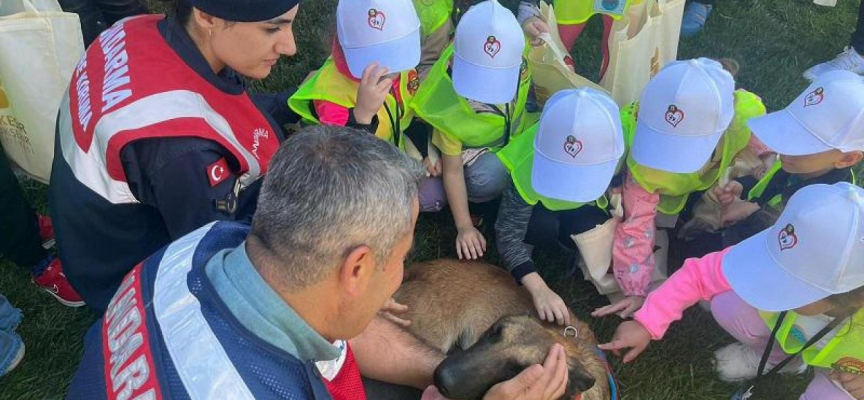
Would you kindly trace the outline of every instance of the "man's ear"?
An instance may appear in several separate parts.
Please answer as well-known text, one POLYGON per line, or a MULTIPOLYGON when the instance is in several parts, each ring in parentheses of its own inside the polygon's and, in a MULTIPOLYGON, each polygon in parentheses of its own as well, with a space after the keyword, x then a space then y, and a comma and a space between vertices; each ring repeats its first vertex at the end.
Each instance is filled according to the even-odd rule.
POLYGON ((376 267, 375 256, 371 248, 365 245, 360 245, 350 251, 344 259, 339 272, 340 285, 348 296, 353 297, 357 297, 364 293, 372 278, 376 267))
POLYGON ((192 8, 192 15, 195 24, 202 28, 206 32, 211 31, 215 28, 216 24, 216 17, 202 11, 197 8, 192 8))
POLYGON ((847 168, 855 165, 859 163, 864 157, 864 152, 860 151, 853 151, 844 153, 840 159, 835 162, 835 168, 839 169, 843 168, 847 168))

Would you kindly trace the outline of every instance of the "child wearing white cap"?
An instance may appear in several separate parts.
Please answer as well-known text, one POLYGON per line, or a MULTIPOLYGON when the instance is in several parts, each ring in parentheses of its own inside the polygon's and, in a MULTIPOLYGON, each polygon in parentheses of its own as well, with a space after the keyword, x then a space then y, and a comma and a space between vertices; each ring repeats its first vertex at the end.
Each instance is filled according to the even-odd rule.
MULTIPOLYGON (((625 148, 618 107, 608 94, 588 88, 559 91, 547 101, 540 122, 527 130, 500 151, 498 155, 511 174, 512 184, 504 193, 496 223, 497 248, 503 263, 517 281, 529 290, 541 319, 564 325, 570 324, 568 308, 561 298, 549 288, 537 271, 531 256, 532 248, 526 241, 532 214, 538 208, 552 212, 561 225, 557 234, 561 242, 570 242, 572 237, 586 232, 610 219, 605 194, 613 177, 618 171, 625 148)), ((598 278, 606 277, 609 256, 598 278)), ((596 250, 579 246, 580 253, 590 253, 596 250)), ((586 279, 593 279, 593 274, 585 273, 586 279)))
POLYGON ((675 216, 684 209, 690 195, 711 188, 739 157, 750 151, 753 159, 768 152, 763 145, 751 137, 746 121, 765 112, 761 99, 750 92, 735 89, 734 78, 716 61, 703 58, 668 63, 645 87, 640 101, 622 110, 622 123, 630 151, 627 160, 627 176, 624 180, 622 197, 625 218, 615 227, 612 258, 612 267, 625 298, 597 312, 595 317, 615 313, 625 318, 641 306, 654 275, 654 253, 655 217, 660 213, 675 216))
POLYGON ((864 246, 864 189, 844 182, 832 185, 817 184, 805 187, 792 196, 786 208, 773 226, 731 248, 696 259, 688 259, 682 268, 648 296, 644 305, 635 315, 635 321, 622 322, 610 343, 599 345, 602 349, 616 351, 629 348, 624 357, 624 363, 634 360, 652 340, 660 340, 672 322, 681 318, 683 311, 700 300, 710 300, 712 312, 717 323, 739 341, 715 352, 718 372, 724 381, 747 381, 738 393, 759 393, 759 376, 778 372, 801 373, 810 365, 817 373, 800 399, 821 400, 864 399, 864 246))
MULTIPOLYGON (((420 59, 420 39, 421 23, 411 0, 341 0, 337 7, 337 38, 333 41, 331 55, 310 79, 303 84, 289 100, 288 105, 308 123, 347 126, 364 130, 392 143, 401 149, 416 149, 432 174, 434 167, 429 161, 426 147, 428 133, 421 129, 410 129, 414 115, 409 106, 420 85, 419 73, 414 69, 420 59), (416 148, 410 140, 417 142, 416 148)), ((429 176, 421 184, 420 211, 439 211, 446 201, 441 182, 429 176)), ((436 19, 427 17, 427 23, 436 19)))
POLYGON ((509 181, 508 173, 495 153, 537 120, 525 108, 530 86, 530 71, 524 55, 525 37, 514 15, 495 0, 486 0, 471 7, 462 17, 457 27, 453 44, 446 49, 441 58, 433 67, 414 99, 412 106, 418 117, 434 128, 432 141, 443 153, 443 182, 458 231, 456 242, 457 255, 461 258, 474 259, 481 257, 486 249, 485 237, 474 227, 467 203, 484 203, 499 197, 509 181))
POLYGON ((724 247, 733 244, 764 229, 775 221, 787 199, 799 189, 815 183, 831 184, 844 181, 855 183, 856 178, 852 168, 864 158, 864 77, 847 71, 835 71, 821 76, 784 109, 758 118, 751 119, 748 123, 754 135, 779 155, 779 159, 761 180, 742 179, 714 189, 723 207, 723 221, 727 226, 724 236, 724 247))

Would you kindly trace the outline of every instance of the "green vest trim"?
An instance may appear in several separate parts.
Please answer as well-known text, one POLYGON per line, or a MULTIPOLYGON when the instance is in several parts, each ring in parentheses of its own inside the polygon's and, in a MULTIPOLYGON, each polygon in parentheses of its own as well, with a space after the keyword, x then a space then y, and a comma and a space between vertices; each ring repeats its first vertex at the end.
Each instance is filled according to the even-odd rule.
MULTIPOLYGON (((810 347, 802 352, 802 358, 809 365, 837 370, 843 370, 859 374, 864 373, 864 309, 861 309, 836 331, 837 333, 823 348, 810 347)), ((800 351, 806 342, 795 323, 798 317, 796 313, 789 311, 777 334, 776 339, 784 351, 791 354, 800 351)), ((773 328, 780 313, 766 312, 760 311, 760 315, 766 323, 769 329, 773 328)))
MULTIPOLYGON (((313 101, 327 101, 346 108, 352 108, 356 105, 359 83, 339 72, 331 56, 325 62, 320 69, 289 98, 288 105, 292 110, 302 117, 304 123, 311 124, 320 124, 313 111, 314 107, 313 101)), ((400 73, 400 96, 402 100, 401 108, 392 93, 388 94, 385 100, 386 107, 381 107, 377 114, 379 122, 375 135, 393 144, 395 128, 391 122, 391 117, 396 118, 396 110, 402 109, 398 123, 399 127, 398 138, 399 147, 404 149, 404 141, 403 132, 409 127, 414 115, 411 111, 410 105, 414 98, 411 92, 416 92, 419 87, 419 77, 414 69, 400 73)))
MULTIPOLYGON (((451 78, 447 72, 450 61, 453 55, 453 47, 451 43, 444 51, 441 57, 431 68, 428 75, 415 96, 411 106, 416 115, 444 134, 460 141, 464 148, 477 148, 488 147, 495 151, 499 150, 508 140, 507 136, 508 130, 504 113, 476 113, 467 100, 455 92, 451 78)), ((531 82, 531 67, 527 64, 527 59, 523 58, 523 68, 515 104, 511 104, 511 114, 509 130, 509 141, 538 120, 536 113, 526 113, 525 108, 531 82)))
MULTIPOLYGON (((765 114, 765 108, 760 98, 754 94, 743 90, 737 90, 735 94, 735 116, 718 143, 719 157, 715 149, 714 166, 707 170, 702 170, 692 173, 673 173, 649 168, 636 163, 630 154, 627 158, 627 165, 631 175, 646 191, 661 194, 658 210, 663 213, 673 215, 678 214, 684 207, 690 194, 694 192, 708 189, 717 182, 722 172, 729 168, 737 154, 746 148, 752 133, 745 123, 751 118, 765 114)), ((622 124, 628 150, 632 145, 636 127, 636 120, 638 112, 638 102, 621 109, 622 124)))

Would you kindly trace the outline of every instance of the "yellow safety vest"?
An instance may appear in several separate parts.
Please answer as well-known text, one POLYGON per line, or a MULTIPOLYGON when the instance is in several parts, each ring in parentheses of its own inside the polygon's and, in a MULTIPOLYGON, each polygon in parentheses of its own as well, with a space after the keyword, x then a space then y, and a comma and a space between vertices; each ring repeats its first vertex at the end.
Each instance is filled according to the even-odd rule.
MULTIPOLYGON (((533 146, 539 127, 539 122, 525 131, 497 153, 499 158, 510 173, 513 184, 524 201, 532 206, 540 202, 548 209, 552 211, 560 211, 576 209, 588 203, 580 203, 550 198, 538 194, 533 188, 531 174, 532 176, 533 160, 535 151, 533 146)), ((594 202, 599 207, 605 210, 608 206, 608 199, 603 195, 594 202)))
POLYGON ((440 59, 432 66, 426 79, 414 97, 411 107, 418 117, 431 125, 439 131, 460 141, 464 148, 480 148, 487 147, 495 151, 499 150, 506 142, 515 137, 538 120, 537 113, 526 113, 525 108, 531 82, 531 68, 523 56, 522 71, 515 104, 510 104, 510 116, 494 113, 478 113, 473 110, 467 99, 457 94, 453 87, 452 81, 447 71, 453 54, 453 46, 451 43, 444 51, 440 59))
MULTIPOLYGON (((737 154, 747 146, 751 133, 745 122, 751 118, 765 114, 765 108, 760 98, 751 92, 740 90, 735 92, 735 116, 720 140, 713 156, 711 165, 708 169, 690 173, 675 173, 657 170, 636 163, 631 154, 627 156, 627 165, 630 174, 637 183, 648 192, 655 192, 661 195, 658 211, 672 215, 679 213, 686 204, 689 194, 698 191, 708 189, 717 182, 722 172, 729 168, 737 154)), ((636 120, 638 112, 638 103, 634 103, 621 110, 622 121, 627 149, 631 148, 636 128, 636 120)))
MULTIPOLYGON (((782 167, 781 161, 778 158, 772 166, 766 173, 748 193, 747 199, 750 201, 756 201, 763 193, 774 176, 782 167)), ((766 205, 773 208, 778 208, 781 204, 783 200, 782 194, 778 193, 769 200, 766 205)), ((852 170, 852 182, 850 183, 857 185, 857 178, 852 170)))
POLYGON ((617 9, 617 1, 625 1, 623 12, 625 13, 632 5, 641 3, 644 0, 556 0, 554 3, 554 10, 558 24, 570 25, 586 23, 593 15, 598 13, 611 16, 613 19, 617 20, 621 18, 622 14, 606 11, 604 7, 595 10, 595 1, 603 3, 602 5, 608 4, 610 9, 617 9))
MULTIPOLYGON (((288 100, 289 107, 302 117, 305 123, 320 124, 313 111, 314 107, 313 101, 327 101, 346 108, 352 108, 356 105, 359 83, 339 72, 331 56, 310 80, 305 83, 288 100)), ((410 105, 420 85, 419 77, 416 71, 412 69, 401 73, 399 90, 402 104, 398 103, 392 92, 387 95, 384 106, 377 113, 378 125, 375 135, 382 139, 395 144, 404 149, 404 142, 402 134, 411 123, 413 116, 410 105), (394 133, 399 134, 395 139, 399 142, 394 142, 394 133)))
POLYGON ((451 18, 454 11, 454 0, 412 0, 421 23, 421 34, 424 39, 440 28, 451 18))
MULTIPOLYGON (((861 309, 837 330, 837 334, 823 348, 810 347, 802 352, 802 358, 809 365, 843 371, 858 374, 864 374, 864 309, 861 309)), ((777 334, 776 339, 785 352, 791 354, 799 352, 806 342, 799 328, 795 323, 799 315, 795 313, 789 310, 777 334)), ((773 329, 780 313, 766 312, 760 311, 760 315, 767 324, 769 329, 773 329)))

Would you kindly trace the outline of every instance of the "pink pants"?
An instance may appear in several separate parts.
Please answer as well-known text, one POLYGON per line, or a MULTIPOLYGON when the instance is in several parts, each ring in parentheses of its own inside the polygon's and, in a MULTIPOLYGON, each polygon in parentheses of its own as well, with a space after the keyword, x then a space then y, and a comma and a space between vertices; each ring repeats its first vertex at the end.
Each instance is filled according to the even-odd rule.
MULTIPOLYGON (((757 310, 745 302, 731 290, 714 297, 711 301, 711 308, 714 318, 720 326, 739 341, 749 346, 761 355, 765 348, 771 332, 757 310)), ((846 400, 853 399, 850 395, 840 388, 827 376, 830 370, 822 368, 816 368, 816 375, 800 398, 802 400, 846 400)), ((778 363, 788 356, 775 341, 774 349, 769 357, 769 363, 778 363)))

